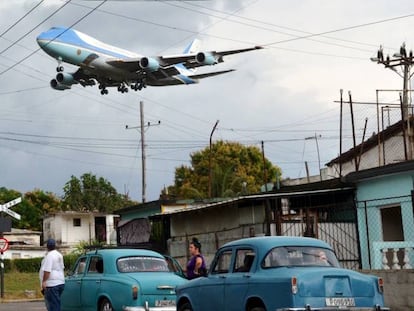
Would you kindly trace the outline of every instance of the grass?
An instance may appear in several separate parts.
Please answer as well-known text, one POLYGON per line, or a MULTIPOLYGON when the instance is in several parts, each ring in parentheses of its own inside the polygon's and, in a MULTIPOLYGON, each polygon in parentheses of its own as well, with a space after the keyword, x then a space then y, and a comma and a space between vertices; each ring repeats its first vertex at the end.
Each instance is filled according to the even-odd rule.
POLYGON ((40 283, 38 273, 8 272, 4 274, 4 295, 3 300, 33 299, 43 297, 40 291, 40 283))

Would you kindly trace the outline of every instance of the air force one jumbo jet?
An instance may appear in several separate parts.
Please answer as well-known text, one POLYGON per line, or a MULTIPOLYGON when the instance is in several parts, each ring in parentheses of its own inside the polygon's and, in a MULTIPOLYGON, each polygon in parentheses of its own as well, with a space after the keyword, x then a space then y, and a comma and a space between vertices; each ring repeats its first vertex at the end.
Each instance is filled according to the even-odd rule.
POLYGON ((38 35, 37 40, 40 47, 48 54, 58 61, 57 76, 49 82, 52 88, 58 90, 70 89, 73 84, 79 84, 83 86, 91 86, 98 84, 102 95, 108 94, 107 87, 117 87, 118 91, 123 93, 128 91, 128 87, 136 91, 148 86, 162 86, 198 83, 199 79, 218 75, 234 71, 233 69, 199 74, 195 74, 196 67, 211 65, 223 62, 223 56, 250 51, 263 48, 259 46, 242 49, 222 51, 199 51, 200 42, 196 39, 186 48, 182 54, 166 56, 147 57, 116 47, 101 42, 85 34, 70 28, 54 27, 38 35), (62 64, 63 62, 72 64, 79 67, 77 71, 70 73, 64 71, 62 64))

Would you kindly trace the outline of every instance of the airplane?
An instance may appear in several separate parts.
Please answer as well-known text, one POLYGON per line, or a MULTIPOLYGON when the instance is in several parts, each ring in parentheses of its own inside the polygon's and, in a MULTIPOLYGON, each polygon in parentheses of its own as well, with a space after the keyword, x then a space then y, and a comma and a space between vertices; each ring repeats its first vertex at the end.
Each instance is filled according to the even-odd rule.
POLYGON ((191 42, 181 54, 175 55, 150 57, 131 52, 102 42, 90 36, 71 28, 59 27, 53 27, 37 36, 37 42, 42 50, 57 60, 58 64, 56 77, 50 81, 50 86, 56 90, 63 90, 70 89, 72 85, 77 84, 84 86, 92 86, 97 84, 102 95, 108 94, 107 87, 116 87, 119 92, 123 93, 128 92, 128 87, 135 91, 140 90, 148 86, 156 86, 185 85, 198 83, 200 79, 223 74, 234 71, 233 69, 196 74, 195 70, 199 67, 217 64, 223 62, 223 57, 228 55, 251 51, 264 48, 260 46, 241 49, 203 52, 199 50, 200 42, 197 38, 191 42), (68 63, 79 67, 77 71, 71 73, 65 72, 62 63, 68 63))

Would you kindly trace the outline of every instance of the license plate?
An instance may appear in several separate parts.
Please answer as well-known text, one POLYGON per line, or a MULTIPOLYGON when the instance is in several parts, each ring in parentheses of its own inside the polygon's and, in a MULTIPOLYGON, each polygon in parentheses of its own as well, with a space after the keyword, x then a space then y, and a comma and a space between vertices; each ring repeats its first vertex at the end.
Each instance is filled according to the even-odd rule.
POLYGON ((158 307, 167 307, 174 306, 176 305, 176 301, 174 300, 156 300, 155 302, 155 306, 158 307))
POLYGON ((325 298, 326 300, 326 306, 330 306, 347 307, 353 307, 355 306, 355 302, 354 298, 337 298, 333 297, 331 298, 325 298))

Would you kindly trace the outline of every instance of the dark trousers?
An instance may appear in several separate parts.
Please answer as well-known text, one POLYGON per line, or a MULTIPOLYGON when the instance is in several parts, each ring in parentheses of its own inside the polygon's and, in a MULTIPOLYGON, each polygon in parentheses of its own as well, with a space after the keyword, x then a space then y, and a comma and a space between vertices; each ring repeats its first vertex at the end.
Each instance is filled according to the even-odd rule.
POLYGON ((63 284, 52 287, 47 287, 44 293, 45 302, 47 310, 50 311, 61 311, 61 295, 64 289, 64 284, 63 284))

